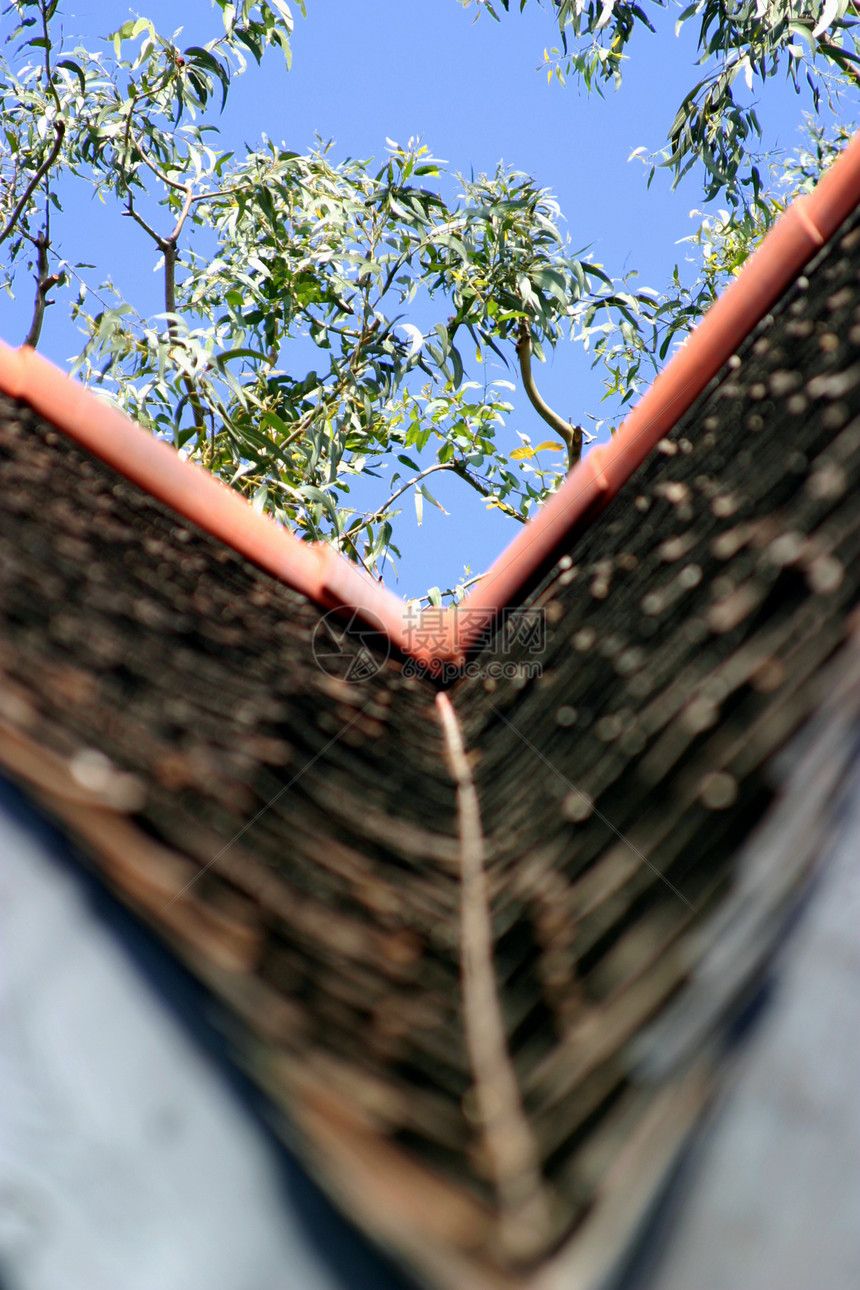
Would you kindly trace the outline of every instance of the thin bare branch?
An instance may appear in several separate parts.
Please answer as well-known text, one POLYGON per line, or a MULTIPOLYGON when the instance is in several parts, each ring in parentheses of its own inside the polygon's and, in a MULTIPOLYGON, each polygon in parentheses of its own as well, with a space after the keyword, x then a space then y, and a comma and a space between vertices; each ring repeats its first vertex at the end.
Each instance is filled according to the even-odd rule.
POLYGON ((66 122, 61 119, 54 122, 55 136, 55 141, 48 156, 27 185, 21 197, 12 212, 6 225, 0 234, 0 244, 6 240, 12 233, 23 210, 38 185, 54 163, 61 149, 66 130, 66 122))
POLYGON ((583 431, 581 426, 575 426, 561 417, 547 405, 536 388, 531 367, 531 356, 532 350, 530 330, 527 320, 522 320, 516 347, 524 389, 533 407, 546 423, 561 436, 567 449, 569 470, 576 465, 582 455, 583 431))
MULTIPOLYGON (((466 590, 485 578, 488 575, 484 572, 476 575, 462 583, 458 583, 456 588, 466 590)), ((429 595, 426 595, 417 599, 417 604, 422 605, 426 602, 428 605, 433 604, 429 595)), ((456 589, 449 589, 441 593, 443 595, 454 595, 456 589)))
POLYGON ((49 264, 48 253, 50 244, 48 231, 46 229, 33 240, 37 250, 35 279, 36 287, 33 316, 29 330, 23 344, 35 349, 40 338, 45 309, 48 302, 46 298, 49 291, 58 284, 61 275, 49 273, 49 264))
POLYGON ((131 139, 140 154, 141 158, 147 166, 166 186, 182 192, 186 192, 188 186, 182 182, 172 179, 164 172, 157 165, 148 155, 142 146, 139 140, 133 132, 130 132, 131 139))
POLYGON ((391 505, 401 496, 430 475, 442 471, 449 471, 453 469, 452 463, 435 463, 412 478, 390 495, 382 506, 365 519, 360 528, 352 531, 356 534, 382 517, 391 505))
MULTIPOLYGON (((132 196, 128 193, 126 211, 146 232, 162 252, 164 259, 164 289, 165 311, 168 316, 168 335, 172 343, 177 342, 175 273, 177 256, 176 242, 191 206, 191 187, 186 190, 186 198, 181 215, 173 231, 168 237, 164 237, 155 231, 135 209, 132 196)), ((194 417, 195 429, 198 435, 205 434, 204 414, 199 395, 190 377, 185 374, 183 381, 194 417)))
MULTIPOLYGON (((91 287, 75 268, 66 261, 60 260, 63 273, 75 278, 85 290, 87 295, 93 296, 106 310, 113 306, 98 291, 91 287)), ((143 320, 138 316, 130 319, 126 314, 125 322, 143 331, 144 327, 143 320)), ((35 243, 36 239, 30 239, 35 243)))
MULTIPOLYGON (((445 471, 454 473, 466 482, 483 497, 496 499, 493 490, 470 472, 463 462, 452 461, 444 463, 436 463, 410 479, 388 497, 383 505, 365 519, 360 527, 352 532, 355 534, 379 520, 394 502, 428 476, 435 473, 445 471)), ((501 509, 524 524, 527 520, 505 504, 497 502, 501 509)))
POLYGON ((354 554, 356 560, 364 570, 367 575, 376 581, 381 583, 384 580, 380 574, 374 574, 367 564, 351 534, 345 533, 343 536, 345 541, 349 544, 354 554))
POLYGON ((161 251, 164 252, 166 240, 150 226, 147 222, 136 210, 130 193, 129 193, 126 206, 126 214, 135 220, 144 230, 156 244, 161 251))
POLYGON ((516 1076, 507 1044, 493 958, 493 934, 487 880, 484 865, 484 843, 477 792, 463 743, 457 716, 446 693, 435 696, 451 773, 457 787, 460 841, 461 904, 461 977, 464 1024, 478 1110, 501 1212, 500 1237, 508 1255, 522 1260, 533 1257, 545 1250, 552 1227, 549 1193, 540 1171, 538 1149, 522 1105, 516 1076))
POLYGON ((245 191, 249 191, 255 184, 241 184, 230 187, 226 189, 219 189, 208 192, 197 194, 192 198, 192 204, 196 204, 202 202, 227 197, 231 195, 245 191))
POLYGON ((496 507, 512 518, 523 524, 527 523, 527 517, 522 515, 506 503, 500 500, 494 490, 469 470, 465 463, 461 461, 453 461, 450 465, 451 469, 482 496, 493 500, 496 507))
POLYGON ((173 230, 166 240, 175 247, 191 208, 193 197, 193 190, 190 184, 185 189, 185 198, 181 213, 173 230))
POLYGON ((52 45, 49 32, 47 6, 45 0, 41 0, 39 7, 42 20, 42 26, 44 45, 44 63, 48 88, 54 101, 58 113, 62 114, 62 105, 54 83, 50 56, 52 45))

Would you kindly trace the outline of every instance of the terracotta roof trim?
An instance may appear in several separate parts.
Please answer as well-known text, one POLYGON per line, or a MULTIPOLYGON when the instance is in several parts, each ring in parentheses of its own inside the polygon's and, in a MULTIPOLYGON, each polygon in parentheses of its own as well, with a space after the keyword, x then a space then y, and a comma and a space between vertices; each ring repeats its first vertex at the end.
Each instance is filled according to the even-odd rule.
POLYGON ((421 649, 414 610, 327 545, 304 543, 268 518, 257 514, 241 497, 202 468, 180 458, 169 445, 154 438, 113 407, 26 346, 16 351, 0 341, 0 390, 24 400, 53 425, 135 484, 325 609, 350 608, 387 633, 393 645, 427 663, 460 662, 487 622, 505 607, 517 603, 532 580, 576 530, 584 530, 692 404, 740 344, 860 202, 860 138, 858 134, 810 195, 798 198, 782 216, 750 260, 635 407, 609 445, 594 448, 571 473, 565 483, 501 555, 462 606, 446 611, 443 632, 434 624, 431 647, 421 649))
POLYGON ((403 633, 403 602, 326 545, 301 541, 266 516, 260 515, 238 494, 205 469, 180 457, 169 444, 150 435, 120 411, 26 346, 15 351, 0 340, 0 389, 11 397, 22 399, 55 427, 139 487, 325 609, 341 606, 359 607, 386 630, 393 644, 400 646, 403 633))
POLYGON ((609 444, 594 448, 569 475, 564 484, 497 560, 467 602, 472 612, 459 634, 461 648, 468 648, 469 640, 485 619, 518 599, 527 584, 562 545, 569 545, 572 530, 586 527, 601 509, 614 497, 659 441, 673 428, 747 336, 860 203, 860 133, 809 195, 797 199, 783 214, 752 257, 637 404, 609 444))

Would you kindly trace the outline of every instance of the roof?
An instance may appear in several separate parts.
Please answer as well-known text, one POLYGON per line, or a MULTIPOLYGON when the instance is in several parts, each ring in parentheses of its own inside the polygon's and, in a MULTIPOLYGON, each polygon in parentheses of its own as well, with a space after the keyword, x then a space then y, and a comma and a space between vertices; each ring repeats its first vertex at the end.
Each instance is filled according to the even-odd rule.
POLYGON ((860 323, 860 228, 853 214, 797 279, 761 290, 762 318, 744 341, 734 333, 719 370, 697 369, 698 393, 671 427, 642 413, 658 449, 645 458, 639 430, 567 481, 524 571, 522 538, 495 578, 500 602, 454 620, 472 651, 468 669, 442 692, 405 652, 446 660, 464 652, 447 621, 399 619, 391 641, 357 632, 331 649, 319 605, 349 604, 355 587, 347 566, 300 546, 151 440, 135 436, 90 396, 59 397, 69 387, 34 358, 4 359, 8 394, 0 407, 0 763, 83 844, 95 868, 209 986, 231 1017, 236 1057, 284 1111, 283 1131, 338 1202, 399 1258, 441 1287, 539 1286, 557 1273, 596 1286, 632 1240, 718 1081, 733 1025, 817 866, 852 750, 860 699, 856 634, 860 379, 854 330, 860 323), (491 638, 479 639, 488 614, 507 602, 517 606, 491 638), (597 481, 570 524, 559 517, 586 478, 597 481), (116 472, 133 437, 129 479, 116 472))

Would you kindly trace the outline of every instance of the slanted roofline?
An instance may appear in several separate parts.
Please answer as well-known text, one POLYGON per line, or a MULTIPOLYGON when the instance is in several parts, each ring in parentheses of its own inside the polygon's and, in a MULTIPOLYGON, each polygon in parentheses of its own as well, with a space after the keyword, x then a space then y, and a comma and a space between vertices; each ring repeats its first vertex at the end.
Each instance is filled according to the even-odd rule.
POLYGON ((446 634, 433 629, 433 658, 422 653, 414 615, 400 599, 327 545, 304 543, 252 508, 244 499, 201 467, 189 462, 27 346, 16 350, 0 341, 0 390, 29 404, 46 420, 144 490, 324 608, 351 607, 384 628, 394 646, 429 663, 460 661, 489 618, 518 601, 557 552, 588 527, 658 443, 668 433, 767 312, 860 202, 860 133, 809 194, 793 201, 751 258, 632 411, 610 443, 590 450, 561 487, 501 555, 462 606, 446 610, 446 634))
POLYGON ((269 518, 254 511, 247 501, 204 468, 181 458, 171 446, 145 431, 122 412, 100 398, 29 347, 11 348, 0 340, 0 391, 25 401, 52 425, 144 490, 325 609, 353 605, 381 620, 393 644, 400 647, 404 631, 404 603, 325 544, 303 542, 269 518))
POLYGON ((491 567, 468 600, 471 612, 458 635, 461 649, 466 648, 483 621, 520 599, 530 583, 560 549, 569 549, 573 537, 585 528, 618 492, 660 440, 672 429, 726 362, 823 245, 827 243, 860 202, 860 132, 827 172, 810 195, 798 197, 779 219, 747 263, 633 409, 609 444, 591 449, 558 490, 491 567))

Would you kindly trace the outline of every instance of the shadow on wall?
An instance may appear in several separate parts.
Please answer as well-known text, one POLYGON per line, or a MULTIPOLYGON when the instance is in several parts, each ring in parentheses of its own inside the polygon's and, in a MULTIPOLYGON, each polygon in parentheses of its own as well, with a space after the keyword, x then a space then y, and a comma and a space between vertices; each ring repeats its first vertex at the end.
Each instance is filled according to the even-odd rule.
POLYGON ((237 1290, 408 1290, 412 1283, 391 1269, 337 1213, 265 1124, 265 1101, 232 1065, 215 1003, 137 921, 76 862, 70 845, 9 782, 0 779, 0 856, 3 906, 2 1067, 5 1109, 0 1165, 4 1217, 0 1220, 0 1282, 24 1290, 63 1285, 64 1290, 237 1290))

